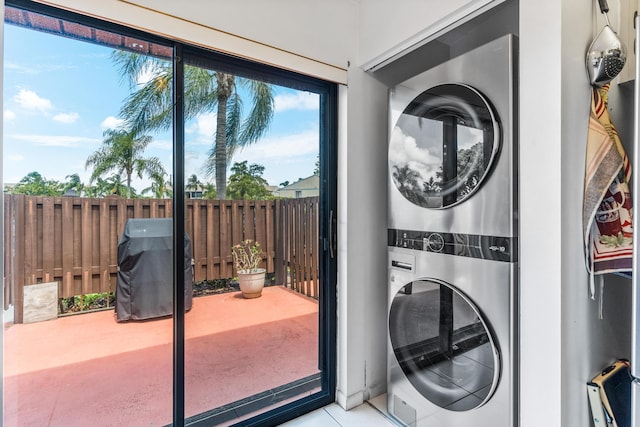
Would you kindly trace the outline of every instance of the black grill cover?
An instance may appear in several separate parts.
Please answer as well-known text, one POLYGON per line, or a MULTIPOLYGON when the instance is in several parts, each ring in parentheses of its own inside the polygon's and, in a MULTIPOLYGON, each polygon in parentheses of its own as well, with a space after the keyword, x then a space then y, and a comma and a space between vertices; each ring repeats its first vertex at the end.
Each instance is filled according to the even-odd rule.
MULTIPOLYGON (((116 321, 139 320, 171 315, 173 311, 173 256, 172 252, 173 236, 172 218, 157 218, 155 219, 128 219, 118 245, 118 266, 116 296, 116 321)), ((191 310, 192 298, 193 275, 191 261, 192 255, 190 238, 185 234, 184 242, 185 298, 185 310, 191 310)))

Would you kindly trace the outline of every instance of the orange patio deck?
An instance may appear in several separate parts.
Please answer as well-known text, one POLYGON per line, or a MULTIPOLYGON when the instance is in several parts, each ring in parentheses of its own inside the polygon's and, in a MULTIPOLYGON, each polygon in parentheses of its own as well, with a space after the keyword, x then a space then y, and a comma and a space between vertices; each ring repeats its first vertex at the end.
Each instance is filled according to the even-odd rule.
MULTIPOLYGON (((115 312, 110 310, 64 317, 40 323, 6 325, 4 332, 4 426, 162 426, 172 423, 172 318, 164 318, 145 321, 115 322, 115 312)), ((286 385, 318 374, 318 305, 316 301, 280 286, 266 287, 261 298, 244 300, 238 292, 194 298, 193 307, 185 316, 185 415, 189 417, 226 405, 232 409, 225 416, 243 416, 234 403, 255 395, 265 395, 286 385)), ((313 383, 303 383, 303 387, 295 388, 297 395, 312 393, 313 383)))

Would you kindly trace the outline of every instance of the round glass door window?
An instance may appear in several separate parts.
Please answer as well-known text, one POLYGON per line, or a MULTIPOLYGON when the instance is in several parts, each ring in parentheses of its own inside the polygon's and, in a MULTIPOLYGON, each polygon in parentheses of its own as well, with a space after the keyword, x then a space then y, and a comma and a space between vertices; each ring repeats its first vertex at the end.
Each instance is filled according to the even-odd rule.
POLYGON ((467 411, 481 406, 490 399, 499 381, 500 363, 498 350, 488 327, 471 301, 451 286, 441 281, 431 279, 414 281, 401 288, 392 301, 389 318, 390 339, 397 362, 408 380, 423 396, 436 405, 452 411, 467 411))
POLYGON ((501 137, 497 118, 488 102, 482 94, 470 86, 459 84, 445 84, 429 88, 410 102, 397 121, 391 135, 389 149, 389 166, 393 182, 403 196, 412 203, 425 208, 441 209, 456 205, 473 195, 486 179, 499 150, 501 137))

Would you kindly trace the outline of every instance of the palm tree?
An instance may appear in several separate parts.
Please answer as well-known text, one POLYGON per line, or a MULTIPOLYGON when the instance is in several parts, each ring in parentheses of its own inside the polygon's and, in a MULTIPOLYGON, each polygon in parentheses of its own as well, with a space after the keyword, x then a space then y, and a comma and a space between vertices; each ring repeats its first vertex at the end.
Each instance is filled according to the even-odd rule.
POLYGON ((67 181, 64 186, 63 191, 65 194, 71 190, 75 190, 78 195, 82 195, 84 189, 84 185, 81 180, 78 174, 74 173, 65 177, 67 181))
POLYGON ((410 201, 417 204, 420 204, 419 200, 420 200, 422 191, 419 186, 418 179, 420 178, 420 174, 416 171, 412 169, 408 164, 401 167, 394 165, 395 170, 392 175, 393 179, 395 182, 399 191, 410 201))
MULTIPOLYGON (((216 134, 204 170, 209 177, 214 175, 218 199, 226 199, 227 165, 236 149, 256 142, 267 130, 271 122, 275 108, 272 85, 263 82, 239 77, 234 75, 193 66, 185 65, 184 72, 184 88, 185 120, 193 119, 204 113, 216 111, 216 134), (248 115, 243 117, 243 104, 238 88, 246 88, 251 98, 252 104, 248 115)), ((169 61, 136 53, 116 50, 112 56, 124 78, 128 78, 131 88, 137 87, 140 75, 151 74, 151 78, 125 100, 121 113, 131 128, 141 131, 161 129, 169 129, 173 123, 173 106, 172 87, 173 69, 169 61)))
POLYGON ((400 192, 404 194, 413 191, 415 191, 418 184, 419 173, 410 168, 407 164, 401 167, 394 165, 395 170, 392 176, 399 188, 400 192))
POLYGON ((104 138, 102 146, 86 159, 85 168, 93 166, 93 171, 90 179, 90 183, 107 173, 115 170, 117 175, 126 177, 126 195, 129 199, 132 195, 131 179, 134 173, 140 178, 145 174, 152 178, 156 176, 166 174, 160 160, 156 157, 143 157, 144 151, 152 141, 152 137, 145 135, 139 137, 136 130, 116 129, 109 129, 104 132, 104 138))
POLYGON ((152 181, 150 186, 142 190, 141 194, 144 195, 151 193, 153 197, 158 198, 164 198, 166 197, 171 198, 173 195, 172 186, 172 182, 169 176, 169 180, 165 179, 167 175, 165 174, 152 177, 152 181))
POLYGON ((215 186, 213 184, 209 183, 205 183, 204 185, 203 183, 203 199, 216 199, 217 195, 215 186))
POLYGON ((98 176, 94 185, 86 186, 84 190, 88 197, 103 197, 112 195, 125 196, 130 191, 130 197, 136 197, 135 189, 129 189, 123 180, 122 176, 116 173, 104 179, 98 176))
POLYGON ((125 196, 128 198, 135 197, 135 190, 130 187, 123 182, 121 175, 116 173, 110 176, 103 180, 98 179, 98 187, 100 192, 103 196, 108 195, 114 195, 125 196))
POLYGON ((197 191, 197 190, 202 188, 202 183, 195 174, 192 174, 188 179, 186 183, 185 188, 187 191, 197 191))

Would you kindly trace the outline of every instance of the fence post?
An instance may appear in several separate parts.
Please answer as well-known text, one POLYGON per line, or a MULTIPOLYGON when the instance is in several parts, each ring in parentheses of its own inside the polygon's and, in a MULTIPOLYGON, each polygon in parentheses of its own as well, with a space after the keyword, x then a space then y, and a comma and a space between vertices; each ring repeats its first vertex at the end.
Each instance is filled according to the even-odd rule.
POLYGON ((275 283, 281 285, 286 285, 286 271, 284 257, 284 244, 285 240, 283 234, 283 202, 280 200, 275 200, 275 278, 275 283))
POLYGON ((12 237, 14 248, 14 252, 12 258, 12 264, 14 293, 14 323, 23 323, 23 301, 24 297, 23 288, 25 284, 25 240, 26 236, 25 223, 25 196, 21 195, 14 196, 11 223, 12 221, 12 237))
POLYGON ((4 244, 4 260, 3 281, 4 303, 4 310, 8 309, 10 304, 13 304, 14 300, 14 291, 15 287, 13 280, 14 274, 12 270, 12 261, 13 245, 11 220, 12 216, 11 213, 13 209, 12 198, 6 194, 4 196, 4 218, 3 216, 4 226, 3 238, 4 244))

